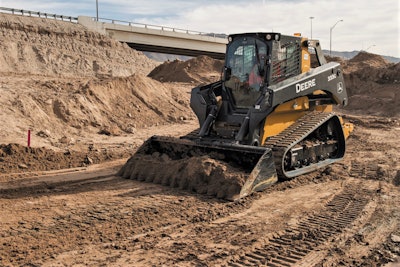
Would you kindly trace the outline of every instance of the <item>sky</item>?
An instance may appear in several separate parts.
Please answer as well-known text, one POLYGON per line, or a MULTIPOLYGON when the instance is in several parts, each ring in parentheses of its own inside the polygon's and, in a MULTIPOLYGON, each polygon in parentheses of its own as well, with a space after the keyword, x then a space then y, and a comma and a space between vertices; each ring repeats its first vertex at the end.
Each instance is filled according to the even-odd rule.
POLYGON ((286 35, 300 33, 307 38, 319 39, 323 49, 335 51, 358 51, 362 50, 376 54, 400 58, 400 0, 384 0, 376 1, 354 0, 341 1, 337 0, 215 0, 91 0, 0 0, 0 7, 4 7, 51 13, 76 17, 80 15, 96 17, 96 6, 100 18, 111 19, 171 27, 188 30, 204 32, 229 34, 247 32, 279 32, 286 35))

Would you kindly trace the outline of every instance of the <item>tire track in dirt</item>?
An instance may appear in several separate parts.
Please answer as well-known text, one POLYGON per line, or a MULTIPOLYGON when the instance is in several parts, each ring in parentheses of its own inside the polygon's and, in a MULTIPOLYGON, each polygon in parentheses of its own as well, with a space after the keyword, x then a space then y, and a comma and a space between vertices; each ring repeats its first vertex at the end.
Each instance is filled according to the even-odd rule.
POLYGON ((364 189, 360 190, 360 185, 356 184, 348 187, 326 204, 325 209, 318 213, 303 220, 296 226, 287 229, 282 233, 269 240, 269 244, 262 247, 256 247, 252 252, 248 252, 237 260, 229 262, 228 266, 234 267, 251 266, 267 266, 280 267, 284 266, 289 267, 301 262, 302 259, 312 252, 331 237, 341 233, 345 229, 351 226, 351 223, 360 216, 362 211, 369 201, 368 197, 371 193, 364 189))

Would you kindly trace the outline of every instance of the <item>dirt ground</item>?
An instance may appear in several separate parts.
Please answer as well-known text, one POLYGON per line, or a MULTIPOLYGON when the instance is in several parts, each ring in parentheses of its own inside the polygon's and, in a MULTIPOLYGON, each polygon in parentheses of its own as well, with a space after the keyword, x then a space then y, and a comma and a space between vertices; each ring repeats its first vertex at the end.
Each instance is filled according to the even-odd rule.
POLYGON ((0 266, 317 266, 400 266, 400 139, 400 73, 399 64, 386 63, 380 56, 362 53, 351 60, 342 62, 350 98, 348 108, 337 110, 356 127, 348 141, 344 160, 328 168, 273 185, 264 192, 254 194, 237 202, 230 202, 161 185, 122 178, 115 175, 132 153, 151 135, 181 136, 197 128, 197 123, 189 107, 189 92, 194 85, 219 79, 221 63, 202 57, 186 62, 167 62, 161 65, 124 45, 103 36, 90 32, 72 23, 0 14, 0 145, 0 266), (27 147, 27 131, 31 129, 31 147, 27 147))

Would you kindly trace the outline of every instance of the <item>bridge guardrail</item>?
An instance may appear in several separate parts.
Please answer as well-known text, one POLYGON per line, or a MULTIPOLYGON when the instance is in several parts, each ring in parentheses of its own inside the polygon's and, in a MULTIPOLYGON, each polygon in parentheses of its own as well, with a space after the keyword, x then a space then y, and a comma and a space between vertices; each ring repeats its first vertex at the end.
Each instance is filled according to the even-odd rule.
POLYGON ((54 14, 48 13, 39 12, 20 9, 10 8, 4 7, 0 7, 0 12, 6 13, 17 14, 28 16, 33 16, 47 18, 51 18, 57 20, 68 21, 76 23, 78 22, 78 18, 76 17, 61 15, 54 14))
MULTIPOLYGON (((127 25, 128 26, 141 27, 151 29, 166 31, 177 32, 196 35, 201 35, 213 37, 218 38, 226 38, 227 36, 228 35, 221 34, 209 33, 192 30, 183 29, 165 26, 155 25, 151 24, 147 24, 134 22, 119 20, 103 18, 98 18, 100 23, 101 22, 110 22, 113 24, 127 25)), ((97 21, 97 17, 92 17, 93 21, 97 21)))

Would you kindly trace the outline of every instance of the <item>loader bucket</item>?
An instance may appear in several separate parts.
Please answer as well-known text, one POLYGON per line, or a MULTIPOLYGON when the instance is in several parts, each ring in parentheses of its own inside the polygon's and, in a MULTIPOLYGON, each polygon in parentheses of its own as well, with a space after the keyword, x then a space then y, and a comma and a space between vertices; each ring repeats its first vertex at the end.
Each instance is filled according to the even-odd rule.
POLYGON ((262 190, 278 181, 271 150, 267 148, 242 145, 218 141, 194 140, 157 136, 153 136, 145 142, 120 170, 117 175, 126 178, 155 183, 179 188, 193 192, 211 195, 224 199, 234 201, 249 195, 253 192, 262 190))

